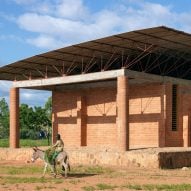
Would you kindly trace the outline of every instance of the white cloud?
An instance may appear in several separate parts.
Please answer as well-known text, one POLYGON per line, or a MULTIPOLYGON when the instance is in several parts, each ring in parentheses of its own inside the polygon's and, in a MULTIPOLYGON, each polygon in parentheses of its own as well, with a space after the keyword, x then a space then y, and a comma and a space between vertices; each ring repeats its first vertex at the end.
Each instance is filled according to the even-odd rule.
MULTIPOLYGON (((118 4, 113 5, 113 8, 100 10, 96 12, 91 13, 82 0, 55 0, 54 5, 51 0, 43 1, 33 3, 32 8, 30 5, 30 11, 23 14, 18 17, 17 22, 20 28, 37 34, 35 39, 34 37, 26 39, 27 42, 38 47, 51 49, 65 45, 76 43, 109 35, 116 33, 125 32, 131 30, 156 26, 161 25, 166 25, 171 27, 175 27, 179 24, 180 28, 190 31, 191 29, 190 25, 191 21, 189 13, 183 13, 179 15, 173 11, 173 5, 165 6, 158 3, 153 3, 142 0, 132 1, 130 0, 126 1, 120 0, 118 4), (38 5, 36 10, 33 9, 34 5, 38 5)), ((23 0, 16 0, 19 1, 23 0)))
POLYGON ((44 104, 51 95, 51 92, 47 91, 33 90, 31 90, 21 89, 20 94, 20 102, 23 103, 30 104, 30 106, 39 106, 37 105, 43 106, 44 104))
POLYGON ((86 17, 88 13, 88 10, 83 3, 83 1, 81 0, 62 0, 60 4, 56 4, 58 5, 55 7, 57 11, 57 15, 64 18, 77 19, 86 17))
POLYGON ((40 15, 36 13, 28 13, 23 15, 18 18, 18 23, 20 27, 26 30, 33 32, 48 34, 51 34, 55 36, 62 35, 64 31, 65 32, 68 33, 73 32, 80 29, 78 27, 84 26, 82 25, 84 24, 77 21, 73 21, 65 19, 58 18, 46 15, 40 15))
MULTIPOLYGON (((30 105, 31 106, 43 106, 47 100, 51 95, 51 92, 48 91, 32 90, 21 89, 20 92, 20 103, 25 103, 30 105)), ((1 89, 0 94, 0 99, 3 98, 5 98, 7 103, 9 104, 9 95, 10 89, 12 86, 12 82, 6 81, 0 81, 0 85, 1 89)))
POLYGON ((0 94, 0 99, 5 98, 6 101, 9 105, 9 92, 12 85, 12 82, 6 81, 0 81, 0 85, 1 89, 0 94))
POLYGON ((11 40, 21 42, 23 42, 23 39, 21 37, 13 35, 2 35, 4 34, 0 35, 0 40, 11 40))
POLYGON ((5 14, 4 12, 0 12, 0 18, 2 18, 8 21, 12 22, 16 22, 17 18, 18 17, 16 17, 11 14, 6 14, 8 13, 5 14))
POLYGON ((40 48, 56 48, 60 47, 64 45, 65 44, 61 42, 56 40, 56 39, 50 36, 46 35, 41 35, 36 38, 31 38, 27 39, 27 42, 31 44, 40 48))
MULTIPOLYGON (((177 13, 174 10, 172 5, 165 6, 158 3, 151 3, 151 1, 143 0, 119 0, 109 8, 105 8, 97 11, 92 11, 85 5, 85 1, 81 0, 11 0, 25 8, 25 12, 16 18, 13 16, 8 16, 0 13, 0 17, 6 18, 15 22, 16 22, 21 29, 31 32, 31 37, 26 37, 26 42, 38 47, 48 49, 52 49, 79 42, 97 38, 117 33, 143 28, 151 27, 161 25, 166 25, 170 27, 174 27, 191 33, 191 12, 185 12, 177 13)), ((44 93, 35 91, 23 90, 21 93, 21 98, 22 102, 31 104, 32 105, 37 105, 45 102, 50 94, 46 92, 44 93), (34 98, 38 97, 38 99, 34 98)), ((6 83, 2 82, 1 87, 0 95, 7 95, 9 90, 6 83)), ((0 36, 0 38, 5 38, 4 36, 0 36)))
POLYGON ((6 81, 0 81, 0 85, 1 89, 0 94, 1 96, 9 93, 9 89, 11 88, 12 84, 12 82, 6 81))
POLYGON ((37 0, 12 0, 18 4, 22 4, 27 5, 33 4, 37 2, 37 0))
POLYGON ((16 3, 20 5, 25 6, 26 9, 30 11, 42 14, 54 15, 54 16, 67 18, 71 19, 75 19, 84 18, 87 16, 88 12, 88 8, 83 4, 83 0, 53 0, 55 1, 49 0, 12 0, 16 3))
POLYGON ((47 35, 54 37, 69 44, 72 42, 77 42, 85 40, 87 40, 106 35, 110 34, 114 32, 116 27, 120 27, 120 24, 121 18, 117 15, 110 11, 104 11, 97 14, 96 15, 96 20, 93 22, 89 24, 85 23, 81 21, 75 21, 67 19, 59 18, 54 17, 45 15, 40 15, 36 13, 28 13, 23 15, 18 18, 18 23, 20 27, 26 30, 37 33, 47 35))

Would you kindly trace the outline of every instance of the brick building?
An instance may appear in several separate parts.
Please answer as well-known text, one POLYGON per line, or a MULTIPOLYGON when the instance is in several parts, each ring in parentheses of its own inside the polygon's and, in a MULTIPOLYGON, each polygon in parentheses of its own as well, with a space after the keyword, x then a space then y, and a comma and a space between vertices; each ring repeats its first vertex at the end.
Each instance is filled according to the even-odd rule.
POLYGON ((162 26, 158 27, 124 33, 63 48, 38 55, 22 60, 0 68, 0 80, 7 80, 14 81, 13 86, 10 91, 10 147, 15 148, 19 147, 19 88, 25 88, 52 91, 53 108, 52 115, 52 138, 54 143, 55 135, 59 132, 63 138, 66 146, 106 147, 124 151, 134 148, 163 147, 189 147, 191 138, 190 132, 191 98, 191 66, 191 35, 186 33, 162 26))

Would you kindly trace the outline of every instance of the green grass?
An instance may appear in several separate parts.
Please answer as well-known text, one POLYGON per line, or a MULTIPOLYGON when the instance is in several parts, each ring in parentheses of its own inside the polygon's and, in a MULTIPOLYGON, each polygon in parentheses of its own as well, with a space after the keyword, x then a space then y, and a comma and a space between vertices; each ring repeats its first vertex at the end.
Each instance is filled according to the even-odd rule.
POLYGON ((31 177, 27 176, 28 177, 19 177, 13 176, 15 177, 11 176, 2 176, 4 177, 0 177, 0 184, 4 185, 5 184, 13 184, 28 183, 63 183, 63 180, 59 179, 47 178, 31 177))
MULTIPOLYGON (((50 188, 54 188, 56 184, 60 184, 63 183, 64 179, 54 178, 50 177, 42 178, 32 176, 35 175, 41 176, 42 174, 42 166, 35 166, 31 165, 31 166, 26 165, 20 166, 5 166, 1 165, 0 168, 1 175, 0 178, 0 185, 5 186, 8 184, 15 184, 15 187, 16 186, 22 183, 30 184, 31 183, 40 183, 44 185, 37 185, 36 190, 50 189, 49 188, 45 183, 52 186, 50 188)), ((102 183, 101 183, 94 185, 88 185, 81 188, 85 191, 107 190, 124 189, 135 190, 156 191, 187 191, 191 190, 191 184, 133 184, 117 185, 102 183)), ((103 174, 113 172, 111 169, 98 166, 91 166, 93 167, 85 166, 78 166, 76 167, 74 166, 71 173, 74 174, 87 174, 103 174)), ((71 184, 77 185, 83 181, 83 180, 76 179, 72 179, 67 181, 71 184)))
POLYGON ((88 191, 103 190, 114 190, 114 189, 119 187, 117 186, 111 185, 103 183, 100 183, 95 186, 86 186, 82 187, 83 190, 88 191))
POLYGON ((105 184, 106 183, 101 183, 96 185, 97 187, 97 189, 102 190, 112 190, 116 188, 117 188, 117 186, 105 184))
MULTIPOLYGON (((0 176, 0 183, 1 185, 12 184, 29 183, 53 183, 58 184, 63 183, 63 180, 61 179, 45 178, 33 177, 27 176, 30 174, 42 174, 42 167, 38 166, 24 166, 20 167, 8 166, 0 166, 0 170, 1 174, 6 174, 6 176, 0 176), (26 173, 26 176, 21 177, 17 177, 17 175, 25 175, 26 173)), ((40 189, 39 187, 38 189, 40 189)))
POLYGON ((191 184, 145 184, 141 185, 137 184, 129 184, 121 186, 119 186, 109 185, 104 183, 100 183, 95 186, 85 186, 81 188, 85 191, 108 190, 115 190, 115 188, 119 188, 123 189, 126 188, 132 190, 136 190, 153 191, 190 191, 191 189, 191 184))
POLYGON ((75 166, 72 168, 70 173, 81 174, 109 174, 113 172, 113 170, 109 168, 98 166, 84 166, 78 165, 80 166, 75 166))
POLYGON ((121 187, 126 188, 134 190, 140 190, 157 191, 190 191, 191 189, 191 184, 148 184, 140 185, 134 184, 136 185, 129 184, 121 187))
MULTIPOLYGON (((48 146, 48 142, 47 139, 37 140, 24 139, 20 139, 20 146, 22 147, 26 147, 41 146, 48 146)), ((0 139, 0 147, 9 147, 9 139, 0 139)))
POLYGON ((76 185, 82 181, 80 180, 74 180, 76 179, 68 181, 72 184, 76 185))
POLYGON ((52 189, 56 189, 56 187, 50 186, 46 186, 42 185, 44 186, 36 186, 36 189, 34 190, 41 190, 52 189))
POLYGON ((97 189, 95 187, 91 186, 85 186, 81 188, 85 191, 95 191, 97 189))
MULTIPOLYGON (((1 174, 15 175, 24 174, 31 174, 42 173, 43 169, 42 166, 36 166, 32 165, 30 166, 23 164, 23 166, 0 166, 0 170, 1 174)), ((99 174, 110 173, 113 171, 109 168, 105 168, 98 166, 89 167, 91 166, 73 166, 70 173, 73 174, 99 174)), ((59 171, 59 167, 57 170, 59 171)))
POLYGON ((25 166, 20 167, 12 166, 0 166, 0 172, 3 174, 14 175, 27 174, 31 174, 42 173, 42 167, 38 166, 29 166, 25 167, 25 166))
POLYGON ((7 139, 0 139, 0 147, 8 147, 9 145, 9 140, 7 139))

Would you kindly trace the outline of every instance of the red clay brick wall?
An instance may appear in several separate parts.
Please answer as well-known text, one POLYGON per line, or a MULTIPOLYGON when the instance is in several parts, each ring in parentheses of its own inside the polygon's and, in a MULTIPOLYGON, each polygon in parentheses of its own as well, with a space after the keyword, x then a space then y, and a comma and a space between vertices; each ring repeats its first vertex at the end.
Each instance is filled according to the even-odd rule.
POLYGON ((93 89, 80 92, 64 92, 64 93, 53 91, 53 131, 55 135, 58 131, 63 138, 66 146, 77 146, 84 145, 84 137, 81 141, 81 127, 78 124, 77 119, 78 121, 77 114, 77 100, 81 94, 85 96, 85 102, 87 106, 87 117, 86 115, 87 127, 86 125, 87 132, 82 132, 83 134, 87 136, 86 140, 86 144, 93 147, 98 146, 106 146, 117 147, 116 142, 116 136, 117 132, 116 125, 116 89, 103 89, 99 88, 94 90, 93 89), (58 125, 58 130, 56 129, 58 125))
POLYGON ((161 128, 163 128, 164 121, 163 120, 162 107, 161 109, 163 98, 162 100, 163 94, 163 87, 164 86, 155 84, 153 85, 135 85, 130 87, 129 114, 130 120, 129 118, 130 124, 130 147, 133 148, 156 147, 160 146, 159 145, 159 132, 161 128))
MULTIPOLYGON (((77 125, 77 99, 81 94, 85 95, 87 110, 87 119, 86 117, 87 125, 87 145, 92 147, 99 146, 105 146, 113 148, 117 148, 117 133, 116 117, 117 113, 116 104, 116 88, 104 89, 99 88, 99 89, 84 90, 83 92, 68 92, 64 93, 58 92, 53 92, 53 121, 54 131, 57 132, 56 127, 58 124, 58 131, 64 139, 66 147, 72 145, 81 146, 81 129, 79 125, 77 125)), ((163 94, 164 93, 163 86, 154 84, 156 85, 151 85, 139 86, 131 85, 129 90, 130 94, 129 109, 130 116, 129 117, 130 122, 129 126, 130 130, 130 148, 151 147, 155 147, 159 146, 160 142, 158 135, 162 128, 163 133, 164 124, 162 108, 163 94)))
MULTIPOLYGON (((113 88, 97 88, 86 90, 67 92, 53 92, 53 128, 54 126, 53 134, 60 133, 64 140, 66 146, 75 146, 86 145, 92 147, 105 146, 118 149, 117 136, 118 131, 116 123, 117 110, 116 105, 116 101, 117 87, 113 88), (79 102, 81 94, 87 109, 77 108, 83 106, 79 102), (83 121, 79 120, 79 115, 84 116, 83 121), (86 137, 81 138, 81 134, 86 137), (87 125, 83 124, 87 121, 87 125)), ((190 144, 190 140, 188 140, 190 118, 191 108, 191 93, 187 94, 183 93, 183 87, 178 87, 178 126, 177 131, 172 131, 172 84, 167 84, 163 85, 159 84, 145 85, 130 85, 129 90, 129 131, 130 135, 129 138, 130 148, 158 147, 171 146, 181 146, 190 144)))
POLYGON ((191 88, 186 86, 180 86, 180 95, 181 103, 180 107, 181 111, 180 118, 179 123, 180 121, 180 126, 183 130, 183 146, 187 147, 190 146, 191 146, 191 130, 190 132, 191 124, 191 88))
POLYGON ((69 145, 80 145, 81 140, 80 137, 80 128, 77 127, 77 95, 74 93, 65 93, 53 92, 53 128, 55 132, 54 134, 56 135, 57 131, 59 132, 64 140, 66 146, 69 145), (58 131, 57 129, 58 127, 58 131))
POLYGON ((166 146, 171 147, 179 147, 183 146, 183 140, 182 125, 181 114, 182 116, 181 107, 182 109, 181 102, 181 97, 180 88, 181 87, 177 86, 177 129, 176 131, 172 131, 172 84, 167 84, 166 87, 166 146))
POLYGON ((116 117, 116 89, 95 89, 97 90, 92 90, 87 92, 87 96, 86 100, 87 106, 87 145, 92 147, 97 145, 104 146, 116 147, 117 149, 117 138, 116 117))

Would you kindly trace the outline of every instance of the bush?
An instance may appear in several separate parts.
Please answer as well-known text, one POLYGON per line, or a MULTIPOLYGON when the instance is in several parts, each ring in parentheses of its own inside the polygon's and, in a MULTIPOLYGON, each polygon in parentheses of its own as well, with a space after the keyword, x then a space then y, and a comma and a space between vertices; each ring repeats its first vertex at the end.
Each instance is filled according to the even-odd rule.
POLYGON ((33 130, 29 129, 21 129, 20 134, 20 138, 23 139, 31 139, 35 140, 38 139, 38 133, 33 130))

